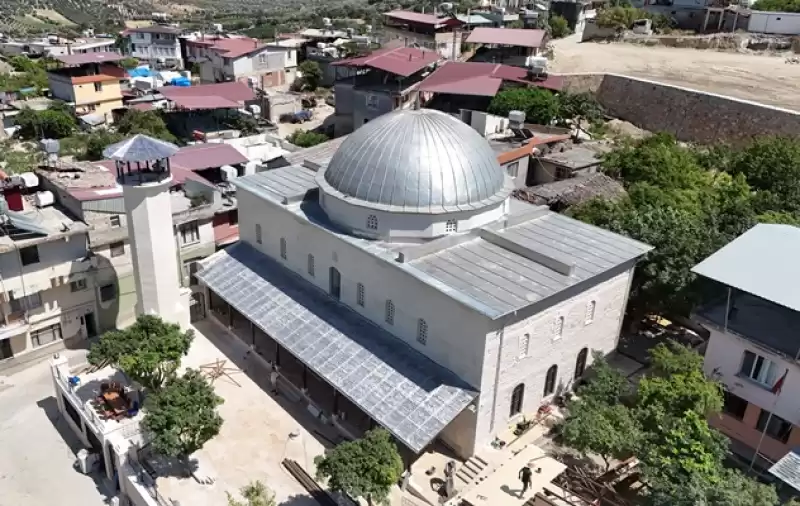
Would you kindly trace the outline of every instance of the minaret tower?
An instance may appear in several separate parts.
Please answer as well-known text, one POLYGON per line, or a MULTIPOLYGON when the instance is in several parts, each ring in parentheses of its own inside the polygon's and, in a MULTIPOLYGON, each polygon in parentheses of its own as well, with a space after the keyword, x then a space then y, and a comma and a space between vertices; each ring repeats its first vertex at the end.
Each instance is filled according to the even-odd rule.
POLYGON ((138 295, 137 314, 153 314, 184 327, 188 326, 188 293, 183 293, 179 280, 176 249, 173 228, 170 189, 172 178, 169 159, 178 149, 175 145, 143 135, 137 135, 106 148, 103 153, 106 158, 116 161, 117 182, 122 185, 136 286, 138 295))

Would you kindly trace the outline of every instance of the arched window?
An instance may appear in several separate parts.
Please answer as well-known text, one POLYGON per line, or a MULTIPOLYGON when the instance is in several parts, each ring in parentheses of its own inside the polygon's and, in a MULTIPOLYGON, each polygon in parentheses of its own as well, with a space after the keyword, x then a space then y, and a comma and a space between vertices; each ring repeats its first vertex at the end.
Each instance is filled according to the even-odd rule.
POLYGON ((260 224, 256 224, 255 227, 255 231, 256 241, 258 244, 262 244, 262 229, 260 224))
POLYGON ((556 320, 554 324, 554 332, 553 339, 556 340, 560 339, 563 335, 564 325, 564 320, 565 320, 563 316, 559 316, 556 320))
POLYGON ((377 230, 378 228, 378 219, 376 215, 369 215, 367 218, 367 228, 371 230, 377 230))
POLYGON ((307 270, 308 268, 308 273, 311 277, 315 276, 315 265, 314 256, 310 254, 308 256, 308 263, 307 270))
POLYGON ((457 220, 451 219, 452 220, 447 220, 446 225, 446 229, 444 230, 448 233, 450 233, 457 232, 458 228, 458 224, 457 220))
POLYGON ((286 260, 287 258, 287 246, 286 239, 281 237, 280 242, 280 255, 282 259, 286 260))
POLYGON ((418 324, 417 341, 422 344, 426 344, 427 340, 428 330, 428 325, 424 319, 419 319, 418 324))
POLYGON ((393 302, 387 299, 385 307, 385 320, 387 324, 394 325, 395 308, 393 302))
POLYGON ((579 353, 576 360, 576 364, 575 368, 574 379, 579 379, 584 373, 586 368, 586 364, 588 355, 588 348, 583 348, 579 353))
POLYGON ((518 414, 522 411, 523 402, 524 398, 524 384, 520 383, 514 389, 512 393, 510 407, 509 417, 512 417, 518 414))
POLYGON ((555 389, 558 368, 557 365, 553 365, 548 369, 544 389, 543 396, 546 397, 554 393, 555 389))
POLYGON ((592 300, 587 304, 586 312, 585 323, 586 325, 592 323, 595 317, 596 305, 596 301, 592 300))
POLYGON ((529 351, 530 341, 530 334, 526 333, 520 336, 519 343, 519 349, 518 358, 521 359, 527 357, 529 351))

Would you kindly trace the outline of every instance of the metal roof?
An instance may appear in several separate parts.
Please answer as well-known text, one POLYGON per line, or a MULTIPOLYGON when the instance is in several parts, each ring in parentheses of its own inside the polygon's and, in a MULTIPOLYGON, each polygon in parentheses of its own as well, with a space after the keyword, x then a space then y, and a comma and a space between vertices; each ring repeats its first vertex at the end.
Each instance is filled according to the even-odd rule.
POLYGON ((310 168, 317 169, 329 163, 334 154, 345 140, 348 136, 342 136, 311 147, 298 150, 283 156, 289 165, 299 165, 310 166, 310 168))
POLYGON ((380 49, 368 55, 336 61, 330 64, 334 66, 361 67, 373 68, 405 77, 412 75, 439 61, 441 57, 436 51, 405 47, 380 49))
POLYGON ((192 171, 201 170, 211 168, 217 168, 227 165, 246 164, 250 160, 230 144, 222 143, 201 143, 180 148, 170 159, 170 162, 173 167, 177 166, 192 171))
POLYGON ((191 109, 214 108, 231 108, 236 107, 242 102, 255 99, 254 91, 242 82, 235 81, 229 82, 185 87, 169 86, 158 89, 164 97, 177 105, 191 109))
POLYGON ((800 279, 800 263, 797 258, 800 247, 800 228, 790 225, 758 224, 707 258, 692 269, 694 273, 791 309, 800 312, 800 292, 792 281, 800 279))
POLYGON ((476 27, 471 33, 465 42, 469 43, 492 44, 534 48, 540 48, 544 43, 546 36, 546 31, 537 29, 502 28, 488 27, 476 27))
POLYGON ((105 148, 103 152, 103 156, 108 159, 126 162, 136 162, 153 161, 168 158, 178 152, 179 148, 173 144, 141 134, 137 134, 129 138, 105 148))
POLYGON ((638 258, 653 249, 648 245, 578 221, 559 214, 543 211, 539 216, 515 226, 498 231, 482 230, 477 238, 410 262, 410 266, 487 306, 496 318, 550 297, 571 286, 638 258))
POLYGON ((244 178, 237 178, 235 182, 236 186, 245 188, 255 193, 260 193, 259 190, 263 190, 274 196, 278 200, 285 204, 303 199, 309 190, 316 188, 315 173, 312 169, 294 165, 257 173, 244 178))
POLYGON ((52 57, 66 65, 79 65, 93 63, 117 62, 125 58, 124 56, 118 53, 104 52, 88 52, 86 53, 80 53, 59 55, 55 55, 52 57))
POLYGON ((341 195, 353 204, 394 212, 421 213, 438 213, 481 208, 504 199, 510 192, 506 175, 488 143, 471 127, 451 116, 436 110, 425 109, 421 110, 401 110, 382 115, 353 132, 341 145, 324 171, 324 180, 317 178, 326 194, 341 195))
POLYGON ((563 87, 563 77, 557 76, 548 76, 545 80, 534 81, 529 79, 527 70, 523 68, 487 62, 447 62, 439 67, 419 84, 418 90, 429 92, 492 97, 497 94, 504 81, 516 82, 558 91, 563 87))
POLYGON ((222 298, 415 452, 421 452, 478 394, 455 375, 393 336, 326 295, 273 260, 245 243, 240 242, 204 261, 197 277, 222 298))
POLYGON ((462 24, 458 19, 451 17, 441 17, 431 14, 419 13, 411 11, 397 10, 385 13, 384 16, 398 20, 432 26, 438 28, 450 24, 455 25, 462 24))
POLYGON ((800 491, 800 451, 796 448, 788 453, 770 468, 768 472, 793 488, 797 491, 800 491))

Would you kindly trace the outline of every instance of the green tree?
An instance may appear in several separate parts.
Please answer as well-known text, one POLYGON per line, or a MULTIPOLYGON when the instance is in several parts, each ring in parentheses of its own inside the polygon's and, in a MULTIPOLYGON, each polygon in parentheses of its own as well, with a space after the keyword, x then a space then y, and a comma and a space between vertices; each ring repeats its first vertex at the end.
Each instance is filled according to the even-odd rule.
POLYGON ((47 138, 52 139, 59 139, 70 136, 76 130, 77 124, 74 116, 70 113, 56 109, 50 109, 42 111, 35 111, 26 107, 16 116, 15 121, 19 128, 16 135, 22 139, 27 140, 35 140, 47 138))
POLYGON ((569 415, 564 421, 561 431, 564 443, 586 456, 594 452, 604 460, 606 471, 610 468, 612 458, 623 459, 633 454, 638 437, 638 426, 631 412, 626 406, 620 404, 614 405, 596 404, 581 398, 569 404, 569 415))
POLYGON ((99 367, 113 365, 146 388, 153 390, 159 390, 169 378, 173 377, 180 363, 181 358, 187 354, 194 336, 193 330, 182 331, 178 325, 166 322, 157 316, 140 315, 134 324, 125 329, 106 332, 90 349, 87 359, 92 366, 99 367))
POLYGON ((389 494, 392 486, 398 482, 403 470, 403 463, 396 446, 388 432, 383 429, 374 429, 367 432, 363 438, 355 441, 340 444, 323 456, 316 457, 317 479, 326 480, 331 490, 344 492, 355 498, 364 498, 370 506, 374 504, 388 504, 389 494))
POLYGON ((558 94, 558 119, 560 123, 565 123, 568 121, 574 121, 578 128, 584 129, 586 122, 593 124, 602 120, 604 113, 603 108, 591 93, 565 93, 558 94))
POLYGON ((793 213, 800 213, 800 142, 797 138, 779 137, 758 138, 733 156, 728 169, 732 174, 742 174, 751 187, 759 192, 756 200, 757 212, 762 213, 770 211, 785 211, 793 213))
POLYGON ((751 7, 756 10, 767 11, 790 12, 800 12, 800 0, 759 0, 751 7))
POLYGON ((275 496, 269 488, 260 481, 255 481, 241 488, 239 492, 244 501, 240 501, 227 492, 228 506, 276 506, 275 496))
POLYGON ((98 130, 87 135, 85 139, 85 152, 78 158, 91 161, 98 161, 104 158, 103 153, 104 149, 110 145, 123 140, 125 136, 119 133, 108 130, 98 130))
POLYGON ((134 69, 139 66, 139 60, 130 56, 119 61, 119 64, 122 68, 127 70, 134 69))
POLYGON ((144 403, 145 413, 143 426, 150 439, 153 449, 160 454, 185 460, 193 453, 202 448, 204 444, 218 434, 223 422, 216 409, 224 400, 215 394, 213 387, 199 370, 188 369, 183 376, 170 378, 162 388, 148 395, 144 403))
POLYGON ((300 83, 301 89, 305 89, 311 91, 315 91, 319 86, 322 80, 322 71, 319 65, 316 61, 306 60, 298 65, 298 70, 301 75, 300 83))
POLYGON ((129 136, 139 134, 143 134, 169 142, 175 142, 178 140, 168 129, 161 114, 156 111, 141 111, 133 109, 126 112, 116 124, 117 131, 125 136, 129 136))
POLYGON ((328 141, 329 139, 325 134, 307 130, 296 130, 285 138, 294 145, 305 148, 317 145, 328 141))
POLYGON ((549 24, 551 36, 555 39, 564 38, 571 34, 572 32, 567 21, 563 16, 556 15, 549 18, 549 24))
MULTIPOLYGON (((713 487, 709 495, 709 506, 773 506, 780 503, 775 487, 761 483, 744 475, 740 471, 733 469, 723 469, 717 486, 713 487)), ((784 506, 792 506, 791 502, 784 506)), ((795 502, 795 506, 800 506, 795 502)))
POLYGON ((514 88, 501 91, 493 97, 488 108, 488 112, 501 116, 507 116, 510 111, 518 110, 526 113, 526 122, 546 125, 551 123, 558 117, 559 105, 557 97, 547 89, 535 88, 514 88))

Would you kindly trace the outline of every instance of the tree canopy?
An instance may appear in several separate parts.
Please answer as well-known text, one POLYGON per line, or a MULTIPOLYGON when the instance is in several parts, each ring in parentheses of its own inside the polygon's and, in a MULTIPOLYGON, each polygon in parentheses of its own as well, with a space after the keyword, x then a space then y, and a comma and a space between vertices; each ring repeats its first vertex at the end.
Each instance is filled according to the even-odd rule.
POLYGON ((328 141, 329 139, 325 134, 308 130, 301 130, 299 128, 286 137, 288 141, 297 146, 305 148, 317 145, 328 141))
POLYGON ((181 358, 187 354, 194 336, 193 330, 182 331, 178 325, 166 322, 157 316, 140 315, 134 324, 127 328, 107 332, 91 347, 87 358, 90 364, 97 367, 113 365, 121 370, 132 379, 151 390, 158 390, 169 378, 173 377, 180 363, 181 358))
POLYGON ((224 402, 214 391, 213 387, 199 370, 188 369, 182 377, 172 376, 161 389, 147 395, 144 406, 145 412, 143 427, 149 436, 153 449, 162 455, 184 459, 203 447, 205 443, 218 434, 223 422, 222 418, 217 412, 217 407, 224 402))
POLYGON ((227 492, 228 506, 276 506, 275 496, 266 485, 259 481, 255 481, 239 489, 239 493, 245 501, 240 501, 227 492))
POLYGON ((315 61, 311 60, 306 60, 298 65, 298 70, 302 77, 298 81, 298 86, 302 89, 310 91, 315 91, 320 86, 322 79, 322 71, 319 64, 315 61))
POLYGON ((161 114, 157 111, 141 111, 133 109, 127 111, 116 124, 116 130, 125 136, 129 136, 139 134, 144 134, 169 142, 176 142, 177 138, 170 132, 161 114))
POLYGON ((573 32, 569 27, 567 20, 564 17, 557 15, 550 17, 548 21, 551 35, 554 39, 563 38, 571 34, 573 32))
POLYGON ((22 109, 15 119, 15 123, 19 128, 16 134, 19 138, 26 140, 53 139, 61 139, 69 136, 77 129, 77 122, 74 116, 69 112, 64 110, 58 106, 57 107, 41 111, 36 111, 27 107, 22 109))
POLYGON ((331 490, 344 492, 355 498, 364 498, 370 506, 374 504, 388 504, 389 493, 392 486, 398 482, 403 470, 403 464, 396 446, 388 432, 383 429, 374 429, 367 432, 362 439, 340 444, 323 456, 316 457, 317 479, 326 480, 331 490))
POLYGON ((502 116, 506 116, 515 109, 526 113, 526 122, 538 124, 551 124, 558 116, 559 105, 557 96, 550 91, 540 88, 513 88, 501 91, 493 97, 488 108, 488 112, 502 116))
POLYGON ((800 12, 800 0, 759 0, 751 7, 756 10, 766 11, 789 12, 800 12))

